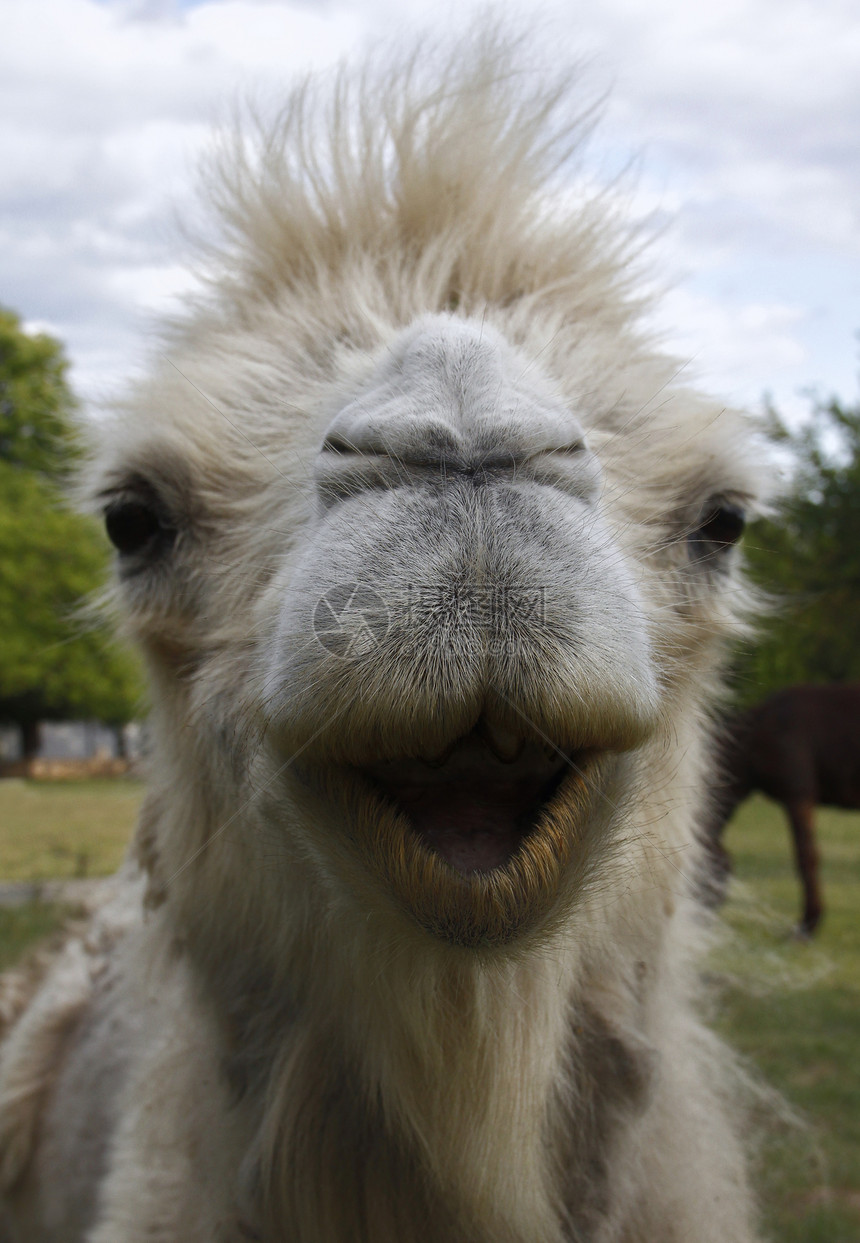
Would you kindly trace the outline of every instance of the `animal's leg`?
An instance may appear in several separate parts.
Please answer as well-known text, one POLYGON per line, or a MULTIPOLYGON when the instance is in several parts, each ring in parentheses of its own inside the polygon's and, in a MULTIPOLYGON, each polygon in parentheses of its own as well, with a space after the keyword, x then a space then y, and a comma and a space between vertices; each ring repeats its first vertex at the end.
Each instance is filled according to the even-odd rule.
POLYGON ((702 888, 702 898, 709 907, 717 907, 725 901, 733 868, 731 855, 719 839, 714 835, 707 840, 705 866, 702 888))
POLYGON ((814 817, 814 803, 810 800, 798 800, 787 805, 794 845, 796 862, 803 889, 804 909, 799 931, 807 935, 813 934, 819 924, 823 911, 819 877, 819 853, 815 836, 814 817))

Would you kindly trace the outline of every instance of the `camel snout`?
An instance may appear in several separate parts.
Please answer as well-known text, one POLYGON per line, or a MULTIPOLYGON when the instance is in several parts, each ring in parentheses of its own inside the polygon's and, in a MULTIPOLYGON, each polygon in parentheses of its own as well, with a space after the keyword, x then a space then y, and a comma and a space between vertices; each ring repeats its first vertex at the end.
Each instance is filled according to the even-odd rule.
POLYGON ((330 420, 319 454, 315 481, 324 510, 365 490, 415 488, 445 490, 452 482, 466 481, 475 489, 490 485, 542 485, 556 488, 580 500, 592 503, 597 494, 598 469, 577 416, 553 392, 549 382, 521 359, 516 350, 497 333, 481 323, 439 315, 421 317, 376 364, 358 393, 330 420))

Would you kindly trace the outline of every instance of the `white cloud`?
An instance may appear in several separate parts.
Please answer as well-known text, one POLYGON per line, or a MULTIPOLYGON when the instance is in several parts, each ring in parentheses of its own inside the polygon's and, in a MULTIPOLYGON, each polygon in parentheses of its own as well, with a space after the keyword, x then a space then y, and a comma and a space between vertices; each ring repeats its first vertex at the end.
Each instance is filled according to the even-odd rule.
POLYGON ((665 294, 655 321, 664 333, 667 348, 687 365, 691 377, 729 398, 749 400, 749 385, 764 373, 780 381, 787 371, 797 373, 809 360, 809 354, 798 335, 806 314, 803 307, 789 304, 721 301, 681 287, 665 294))
MULTIPOLYGON (((786 395, 813 383, 854 393, 854 328, 860 324, 860 282, 851 275, 859 250, 860 169, 855 148, 860 126, 860 31, 851 0, 727 0, 718 8, 689 5, 683 0, 598 0, 571 20, 569 0, 546 0, 549 25, 545 41, 557 61, 583 50, 594 54, 593 83, 615 82, 604 127, 594 145, 596 164, 611 172, 642 150, 636 206, 671 222, 656 251, 661 271, 681 282, 660 311, 678 349, 692 357, 709 385, 751 402, 765 387, 786 395)), ((247 89, 275 98, 295 73, 332 62, 404 26, 448 24, 430 0, 336 0, 320 4, 271 0, 106 0, 31 0, 6 6, 0 56, 0 167, 0 298, 32 319, 50 322, 69 343, 79 388, 100 395, 140 358, 139 327, 185 288, 182 247, 171 227, 171 204, 188 202, 191 166, 205 144, 211 120, 247 89)), ((479 0, 467 0, 449 11, 460 23, 479 0)), ((535 13, 519 0, 528 23, 535 13)))

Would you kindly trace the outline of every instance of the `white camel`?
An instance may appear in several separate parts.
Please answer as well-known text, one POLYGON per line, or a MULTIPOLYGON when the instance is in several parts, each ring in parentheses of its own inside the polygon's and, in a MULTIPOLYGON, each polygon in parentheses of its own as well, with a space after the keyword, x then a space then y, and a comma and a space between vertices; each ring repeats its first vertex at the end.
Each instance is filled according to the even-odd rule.
POLYGON ((676 367, 640 329, 632 236, 619 228, 606 200, 559 196, 557 173, 579 139, 564 86, 529 87, 504 42, 489 36, 432 67, 419 54, 406 67, 300 88, 268 129, 228 144, 207 184, 223 230, 208 260, 209 290, 171 330, 164 358, 97 435, 87 485, 117 551, 115 601, 150 670, 153 744, 146 797, 131 859, 86 928, 71 930, 63 950, 8 977, 0 1001, 7 1031, 0 1064, 0 1173, 8 1241, 31 1243, 747 1243, 756 1237, 729 1055, 696 1017, 696 962, 707 929, 695 897, 706 713, 745 597, 733 547, 764 472, 748 420, 675 382, 676 367))

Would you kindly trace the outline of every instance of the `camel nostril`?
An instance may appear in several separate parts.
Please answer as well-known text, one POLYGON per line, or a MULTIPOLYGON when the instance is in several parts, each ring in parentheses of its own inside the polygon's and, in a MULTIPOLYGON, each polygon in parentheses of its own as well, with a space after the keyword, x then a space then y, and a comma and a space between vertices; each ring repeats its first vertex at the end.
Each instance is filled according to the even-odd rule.
POLYGON ((347 455, 356 455, 363 451, 340 435, 328 435, 323 443, 321 451, 335 453, 342 456, 347 455))

